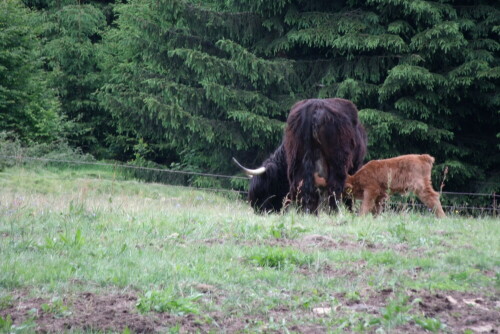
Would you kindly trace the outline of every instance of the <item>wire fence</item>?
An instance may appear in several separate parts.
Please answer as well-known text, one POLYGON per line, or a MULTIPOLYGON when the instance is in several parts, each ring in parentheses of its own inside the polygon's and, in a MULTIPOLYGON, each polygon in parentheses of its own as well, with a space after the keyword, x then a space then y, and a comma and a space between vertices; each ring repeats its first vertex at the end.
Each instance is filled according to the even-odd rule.
POLYGON ((68 168, 71 164, 72 168, 93 166, 107 169, 115 174, 123 175, 125 179, 139 179, 146 182, 162 183, 179 188, 212 192, 238 194, 241 197, 245 197, 249 193, 244 189, 244 185, 248 183, 248 178, 236 175, 233 176, 229 175, 178 170, 156 167, 152 167, 140 166, 115 162, 111 163, 107 162, 90 161, 67 159, 39 157, 33 157, 21 155, 0 155, 0 168, 3 162, 8 166, 40 166, 60 168, 68 168), (218 178, 218 182, 213 180, 218 178))
MULTIPOLYGON (((187 189, 194 189, 204 191, 236 194, 244 199, 247 194, 248 178, 242 176, 169 169, 168 168, 140 166, 115 162, 111 163, 87 160, 39 157, 32 157, 20 155, 0 155, 0 167, 4 165, 9 166, 24 165, 28 166, 35 164, 60 168, 70 165, 75 167, 82 166, 92 166, 108 168, 115 173, 120 172, 127 178, 135 178, 150 182, 157 182, 187 189)), ((496 217, 500 215, 500 209, 497 205, 500 201, 500 195, 494 192, 489 193, 456 192, 448 191, 440 191, 443 210, 448 213, 477 216, 484 215, 490 215, 496 217)), ((397 211, 405 211, 409 210, 422 211, 428 210, 426 206, 415 200, 415 196, 393 196, 386 204, 386 209, 397 211)))
MULTIPOLYGON (((500 212, 499 208, 495 205, 487 206, 468 206, 465 204, 456 203, 448 205, 441 205, 444 211, 449 214, 475 216, 483 216, 487 215, 496 217, 500 212)), ((413 211, 425 212, 430 210, 426 205, 412 201, 407 202, 403 201, 391 201, 385 204, 386 210, 389 209, 396 212, 413 211)), ((441 197, 441 202, 443 202, 443 197, 441 197)))

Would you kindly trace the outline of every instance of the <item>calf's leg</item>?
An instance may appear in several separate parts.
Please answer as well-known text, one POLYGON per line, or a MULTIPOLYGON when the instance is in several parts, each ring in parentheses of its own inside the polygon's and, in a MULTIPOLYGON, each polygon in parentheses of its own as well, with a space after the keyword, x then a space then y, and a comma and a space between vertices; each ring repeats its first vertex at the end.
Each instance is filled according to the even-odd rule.
POLYGON ((439 198, 439 193, 433 190, 432 186, 430 184, 426 184, 423 189, 419 189, 415 191, 416 194, 421 201, 429 208, 435 212, 436 217, 441 218, 445 218, 446 216, 442 208, 439 198))
POLYGON ((377 193, 369 190, 365 189, 363 193, 363 196, 362 203, 360 211, 360 215, 365 215, 373 210, 375 206, 375 200, 377 197, 377 193))

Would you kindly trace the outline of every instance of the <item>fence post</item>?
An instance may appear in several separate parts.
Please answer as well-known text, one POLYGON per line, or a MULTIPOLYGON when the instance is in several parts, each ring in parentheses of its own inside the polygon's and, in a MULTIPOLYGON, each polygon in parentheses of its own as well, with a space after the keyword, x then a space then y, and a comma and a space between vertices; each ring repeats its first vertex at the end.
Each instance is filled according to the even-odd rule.
POLYGON ((15 164, 17 167, 21 167, 23 163, 23 157, 22 152, 16 152, 15 159, 15 164))

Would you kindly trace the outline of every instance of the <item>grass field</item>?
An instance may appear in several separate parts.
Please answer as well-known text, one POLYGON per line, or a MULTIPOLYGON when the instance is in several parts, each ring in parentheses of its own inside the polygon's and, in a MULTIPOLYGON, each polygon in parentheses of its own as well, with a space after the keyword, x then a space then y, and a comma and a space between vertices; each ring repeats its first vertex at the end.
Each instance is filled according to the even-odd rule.
POLYGON ((11 168, 0 172, 0 332, 105 332, 132 333, 139 332, 316 333, 421 333, 432 332, 455 333, 498 333, 500 326, 500 219, 452 217, 437 221, 431 214, 387 212, 378 217, 358 217, 344 211, 334 215, 307 216, 291 211, 283 215, 255 215, 246 203, 233 193, 221 194, 127 180, 109 170, 88 168, 79 169, 11 168))

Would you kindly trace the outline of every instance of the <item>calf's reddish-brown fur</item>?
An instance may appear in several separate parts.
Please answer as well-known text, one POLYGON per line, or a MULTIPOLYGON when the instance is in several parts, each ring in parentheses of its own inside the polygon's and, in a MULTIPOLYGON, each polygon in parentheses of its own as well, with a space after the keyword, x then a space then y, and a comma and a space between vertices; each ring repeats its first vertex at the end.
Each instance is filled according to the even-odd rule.
POLYGON ((414 154, 387 159, 379 160, 373 160, 364 165, 360 170, 353 175, 348 175, 346 181, 345 185, 347 192, 351 192, 354 199, 362 199, 362 203, 360 214, 363 215, 369 212, 376 214, 381 212, 384 202, 389 196, 388 192, 402 194, 412 191, 428 207, 433 210, 438 218, 446 217, 441 205, 439 198, 439 194, 432 188, 431 179, 431 170, 435 159, 431 156, 427 154, 420 155, 414 154))

